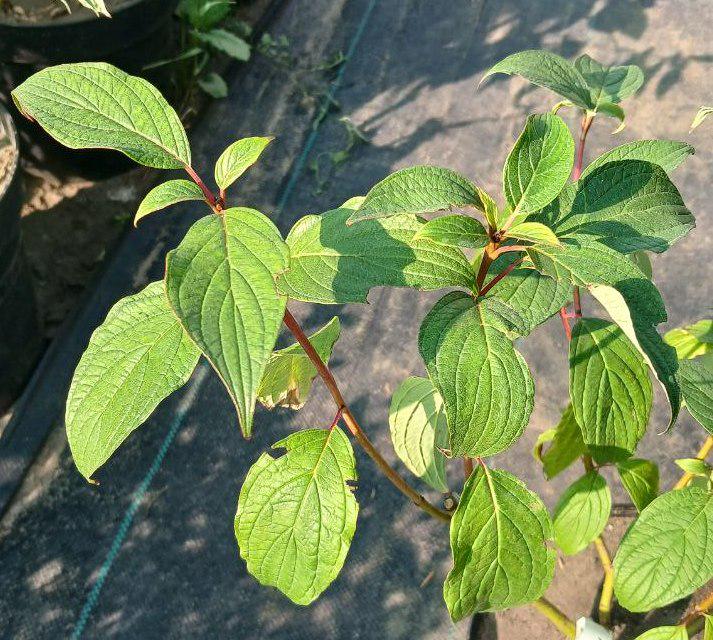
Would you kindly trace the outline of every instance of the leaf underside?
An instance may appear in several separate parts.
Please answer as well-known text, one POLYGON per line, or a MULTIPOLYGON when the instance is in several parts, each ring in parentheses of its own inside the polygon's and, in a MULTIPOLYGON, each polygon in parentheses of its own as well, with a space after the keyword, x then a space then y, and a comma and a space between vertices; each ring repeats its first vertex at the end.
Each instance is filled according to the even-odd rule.
POLYGON ((390 432, 395 451, 401 460, 411 472, 436 490, 444 493, 449 490, 446 481, 445 458, 439 449, 448 448, 448 428, 442 400, 430 379, 418 377, 408 377, 398 388, 392 398, 389 413, 390 432))
POLYGON ((545 452, 541 455, 544 473, 547 479, 551 479, 563 471, 588 451, 582 437, 581 430, 575 419, 571 404, 564 411, 556 428, 554 436, 550 445, 545 452))
POLYGON ((611 509, 611 494, 605 479, 596 471, 591 471, 568 487, 559 499, 553 515, 553 528, 556 543, 566 555, 574 555, 585 549, 595 538, 601 534, 608 521, 611 509))
POLYGON ((713 320, 707 319, 703 319, 691 325, 673 329, 669 331, 665 334, 664 339, 667 343, 676 349, 677 356, 679 360, 691 358, 708 353, 713 352, 713 320))
MULTIPOLYGON (((288 407, 296 410, 301 408, 307 400, 313 380, 319 373, 301 346, 296 343, 288 347, 274 352, 268 362, 258 392, 258 399, 268 410, 278 406, 288 407)), ((331 321, 309 337, 310 342, 324 363, 328 364, 333 347, 340 335, 340 323, 338 317, 334 317, 331 321)))
POLYGON ((713 435, 713 353, 680 362, 679 377, 684 398, 689 412, 697 422, 713 435))

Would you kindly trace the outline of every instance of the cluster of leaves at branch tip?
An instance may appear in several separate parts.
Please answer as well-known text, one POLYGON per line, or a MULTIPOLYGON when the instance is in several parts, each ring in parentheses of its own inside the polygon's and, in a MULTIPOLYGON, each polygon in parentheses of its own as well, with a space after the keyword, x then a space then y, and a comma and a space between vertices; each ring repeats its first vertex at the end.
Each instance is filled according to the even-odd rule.
MULTIPOLYGON (((250 137, 231 142, 214 165, 215 195, 192 168, 190 144, 177 114, 154 87, 105 63, 52 66, 32 76, 12 93, 18 108, 60 142, 72 148, 111 148, 148 167, 185 170, 191 179, 174 178, 153 188, 138 207, 136 223, 173 205, 210 206, 167 257, 164 279, 118 302, 94 333, 76 369, 67 404, 66 428, 75 464, 89 480, 165 398, 188 382, 201 357, 210 364, 231 397, 243 435, 252 435, 256 404, 298 410, 307 400, 314 379, 329 361, 341 333, 337 317, 297 344, 276 348, 288 298, 314 304, 364 303, 373 287, 403 287, 418 291, 446 290, 424 317, 416 340, 428 377, 408 376, 393 393, 388 421, 396 456, 425 488, 460 496, 449 526, 453 565, 444 585, 444 600, 453 619, 529 603, 541 597, 554 577, 556 550, 573 556, 599 540, 611 512, 611 490, 599 467, 611 464, 639 513, 614 558, 613 584, 620 605, 636 612, 663 606, 692 593, 713 577, 713 501, 710 465, 698 458, 677 461, 692 481, 681 489, 660 493, 658 465, 635 454, 649 425, 656 379, 669 403, 671 428, 683 407, 713 435, 713 332, 710 319, 660 335, 657 327, 668 318, 653 277, 649 253, 663 253, 694 228, 694 220, 669 176, 694 150, 683 141, 647 140, 623 144, 598 157, 571 181, 576 145, 568 127, 555 112, 531 115, 503 164, 501 203, 458 171, 433 165, 403 168, 339 207, 301 218, 285 236, 262 211, 227 205, 227 193, 268 147, 271 137, 250 137), (512 448, 528 426, 536 397, 534 377, 516 343, 572 302, 580 291, 591 296, 593 315, 576 318, 569 347, 569 398, 559 423, 539 436, 534 457, 549 480, 584 459, 588 470, 565 489, 552 514, 522 480, 484 460, 512 448), (477 458, 478 466, 460 490, 449 467, 455 457, 477 458)), ((307 428, 280 440, 249 469, 240 493, 234 531, 249 573, 300 605, 312 602, 339 576, 357 525, 356 462, 349 437, 338 426, 343 406, 329 429, 307 428)), ((598 114, 624 119, 619 103, 639 89, 644 76, 634 65, 607 67, 584 55, 572 63, 546 51, 527 51, 505 58, 485 74, 516 74, 554 91, 589 122, 598 114)), ((679 631, 661 628, 645 637, 676 638, 679 631)))

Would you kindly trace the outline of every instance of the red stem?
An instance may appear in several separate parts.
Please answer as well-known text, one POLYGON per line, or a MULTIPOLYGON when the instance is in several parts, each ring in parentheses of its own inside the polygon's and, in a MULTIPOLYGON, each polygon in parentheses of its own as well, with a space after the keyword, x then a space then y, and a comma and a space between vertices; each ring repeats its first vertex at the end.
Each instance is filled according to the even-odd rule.
POLYGON ((582 318, 582 311, 580 293, 580 288, 575 286, 573 294, 574 298, 574 318, 582 318))
POLYGON ((192 167, 189 165, 185 165, 185 170, 194 182, 198 185, 202 192, 207 203, 215 210, 217 209, 217 200, 215 196, 192 167))
MULTIPOLYGON (((584 152, 588 133, 594 118, 592 115, 585 113, 581 122, 580 134, 576 157, 571 177, 574 182, 578 181, 582 173, 583 167, 584 152)), ((571 339, 571 329, 568 318, 566 307, 564 307, 559 311, 568 340, 571 339)), ((574 286, 574 301, 575 317, 581 317, 582 314, 579 287, 574 286)))
POLYGON ((580 179, 583 167, 583 161, 586 138, 593 121, 593 116, 585 114, 582 119, 576 159, 571 177, 574 182, 580 179))
POLYGON ((450 521, 451 514, 436 507, 429 502, 409 485, 389 464, 381 455, 368 438, 361 428, 347 405, 329 368, 322 360, 290 311, 286 309, 283 321, 312 362, 341 412, 341 417, 349 430, 357 441, 389 480, 416 505, 431 515, 445 521, 450 521))
POLYGON ((572 340, 571 339, 571 328, 569 322, 569 317, 567 313, 566 307, 562 307, 559 311, 562 322, 563 327, 568 341, 572 340))
POLYGON ((479 292, 479 296, 483 296, 497 284, 501 280, 509 274, 515 269, 523 262, 524 258, 521 258, 511 264, 507 267, 501 272, 492 278, 479 292))

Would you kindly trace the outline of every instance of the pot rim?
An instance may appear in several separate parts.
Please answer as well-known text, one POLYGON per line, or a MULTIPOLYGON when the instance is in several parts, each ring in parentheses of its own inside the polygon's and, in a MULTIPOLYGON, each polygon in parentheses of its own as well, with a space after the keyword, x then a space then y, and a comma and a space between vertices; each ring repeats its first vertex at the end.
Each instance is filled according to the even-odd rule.
POLYGON ((101 19, 110 20, 119 14, 134 7, 139 4, 152 1, 150 0, 128 0, 112 14, 112 18, 103 18, 96 16, 90 9, 75 10, 71 14, 50 20, 31 22, 20 22, 5 20, 0 16, 0 26, 7 28, 15 28, 19 30, 48 29, 55 27, 59 27, 79 25, 101 19))
POLYGON ((14 162, 10 165, 10 169, 4 178, 0 180, 0 201, 4 198, 11 186, 19 167, 20 155, 19 140, 17 130, 13 118, 7 109, 0 102, 0 133, 3 133, 9 137, 11 147, 15 150, 14 162))

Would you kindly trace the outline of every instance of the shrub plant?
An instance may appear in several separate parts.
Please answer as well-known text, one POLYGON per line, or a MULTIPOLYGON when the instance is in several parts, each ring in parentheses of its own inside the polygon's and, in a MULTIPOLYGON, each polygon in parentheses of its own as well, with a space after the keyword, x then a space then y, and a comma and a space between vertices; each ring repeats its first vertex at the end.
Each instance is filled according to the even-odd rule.
POLYGON ((249 34, 249 26, 243 23, 234 24, 229 18, 235 3, 230 0, 181 0, 176 12, 180 22, 180 53, 171 59, 158 61, 148 65, 147 70, 167 65, 175 65, 178 84, 182 95, 190 94, 196 83, 203 92, 216 99, 225 98, 228 94, 228 87, 223 77, 211 68, 211 58, 217 52, 239 61, 247 61, 251 54, 250 45, 240 36, 249 34))
MULTIPOLYGON (((713 578, 713 499, 707 454, 713 445, 710 437, 697 457, 679 461, 685 473, 672 490, 661 492, 657 464, 634 456, 649 423, 655 378, 669 404, 668 430, 674 427, 685 399, 690 414, 713 434, 713 339, 710 320, 672 331, 665 342, 656 327, 667 320, 663 300, 652 280, 648 252, 663 253, 694 228, 694 219, 668 175, 694 151, 684 141, 646 140, 618 146, 584 166, 586 134, 599 114, 624 119, 620 101, 636 92, 644 79, 636 66, 605 67, 586 55, 572 63, 550 53, 534 50, 507 57, 487 73, 518 74, 562 97, 554 111, 530 116, 504 163, 502 204, 455 170, 421 165, 400 170, 336 209, 300 219, 284 239, 270 218, 252 208, 228 205, 228 191, 271 142, 266 136, 242 139, 229 145, 215 163, 213 192, 192 167, 189 142, 177 115, 151 85, 104 63, 61 65, 38 72, 12 93, 19 110, 71 148, 110 147, 149 167, 186 171, 190 180, 172 179, 154 188, 141 203, 135 221, 180 201, 203 201, 208 209, 167 256, 165 278, 118 302, 93 335, 75 373, 66 406, 66 430, 76 466, 88 480, 165 397, 185 384, 202 356, 209 361, 233 401, 243 435, 251 436, 256 403, 299 409, 318 375, 335 401, 326 428, 302 429, 281 439, 249 469, 239 494, 234 534, 249 573, 299 604, 310 604, 338 577, 357 525, 356 464, 351 442, 359 444, 396 488, 429 515, 449 526, 453 565, 444 583, 444 600, 453 619, 532 603, 568 637, 575 637, 575 624, 543 596, 555 573, 555 545, 568 556, 595 545, 604 567, 598 621, 579 621, 601 637, 607 637, 613 598, 631 612, 647 612, 693 594, 713 578), (438 493, 453 490, 443 508, 426 499, 374 446, 350 408, 327 363, 341 328, 336 317, 309 338, 286 306, 289 299, 324 305, 365 302, 370 289, 378 286, 447 291, 424 317, 417 339, 427 375, 406 378, 391 399, 389 421, 395 451, 407 469, 438 493), (513 474, 497 468, 497 457, 521 437, 533 408, 536 384, 514 341, 526 338, 537 325, 558 314, 569 342, 569 400, 558 425, 541 435, 534 454, 548 479, 581 462, 584 472, 563 493, 551 515, 538 496, 513 474), (601 537, 611 511, 610 479, 617 476, 639 513, 612 559, 601 537), (557 110, 574 107, 582 115, 578 145, 557 110), (283 323, 297 343, 274 350, 283 323), (452 462, 460 457, 466 480, 456 491, 452 462), (585 294, 595 313, 584 315, 581 302, 585 294), (422 215, 452 210, 427 220, 422 215)), ((707 626, 707 640, 713 632, 706 612, 713 602, 708 596, 677 624, 649 631, 641 638, 680 639, 707 626)))

